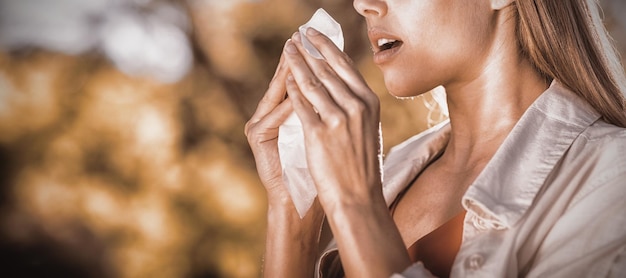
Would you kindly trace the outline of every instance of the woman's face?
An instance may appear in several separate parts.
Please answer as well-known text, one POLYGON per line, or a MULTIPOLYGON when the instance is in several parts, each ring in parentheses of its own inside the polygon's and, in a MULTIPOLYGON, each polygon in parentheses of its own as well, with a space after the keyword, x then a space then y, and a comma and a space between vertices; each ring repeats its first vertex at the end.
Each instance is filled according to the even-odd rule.
POLYGON ((419 95, 439 85, 458 85, 471 80, 480 74, 490 43, 494 24, 489 1, 481 0, 354 0, 354 7, 367 21, 368 33, 374 52, 374 61, 383 72, 386 85, 391 94, 400 97, 405 97, 419 95))

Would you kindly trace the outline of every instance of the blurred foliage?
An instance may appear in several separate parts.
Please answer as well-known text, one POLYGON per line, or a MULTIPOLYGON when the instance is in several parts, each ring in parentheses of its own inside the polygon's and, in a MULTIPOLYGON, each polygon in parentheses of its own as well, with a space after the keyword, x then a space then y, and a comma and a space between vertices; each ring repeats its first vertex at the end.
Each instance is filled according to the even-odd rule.
MULTIPOLYGON (((265 193, 256 175, 253 159, 243 133, 243 126, 254 110, 272 76, 285 40, 319 7, 323 7, 341 23, 346 37, 346 52, 353 58, 368 82, 381 98, 385 149, 426 128, 426 113, 423 102, 429 96, 400 101, 387 94, 378 71, 372 63, 362 19, 353 9, 351 1, 278 1, 191 1, 184 2, 194 27, 191 33, 196 60, 190 72, 181 80, 170 85, 149 79, 124 75, 96 51, 75 57, 32 48, 0 53, 0 255, 1 277, 259 277, 265 234, 265 193)), ((615 32, 623 37, 623 28, 615 32)))

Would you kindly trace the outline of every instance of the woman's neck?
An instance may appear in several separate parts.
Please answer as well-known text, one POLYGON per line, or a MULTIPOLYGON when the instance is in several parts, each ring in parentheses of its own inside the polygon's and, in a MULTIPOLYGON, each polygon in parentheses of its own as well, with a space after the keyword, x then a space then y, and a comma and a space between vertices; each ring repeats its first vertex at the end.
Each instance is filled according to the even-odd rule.
POLYGON ((448 106, 452 130, 450 140, 441 159, 446 162, 448 167, 462 171, 470 171, 477 166, 479 171, 488 162, 514 126, 529 107, 549 85, 547 81, 538 72, 525 57, 521 55, 515 40, 507 37, 515 33, 510 30, 499 30, 494 37, 492 45, 477 73, 466 80, 446 85, 448 106), (498 34, 503 34, 500 38, 498 34))

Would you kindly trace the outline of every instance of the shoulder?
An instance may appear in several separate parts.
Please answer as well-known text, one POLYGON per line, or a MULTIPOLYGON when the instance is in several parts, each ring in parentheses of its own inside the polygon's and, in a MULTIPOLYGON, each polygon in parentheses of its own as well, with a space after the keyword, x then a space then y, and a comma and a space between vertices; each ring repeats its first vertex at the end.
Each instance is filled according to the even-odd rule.
MULTIPOLYGON (((544 219, 554 219, 545 222, 548 227, 537 252, 536 261, 527 276, 548 276, 571 277, 575 276, 596 277, 606 277, 611 269, 625 269, 624 261, 618 262, 618 258, 624 255, 626 245, 626 218, 624 214, 626 204, 626 129, 611 125, 601 121, 597 121, 580 133, 562 159, 544 191, 544 198, 537 212, 544 219)), ((542 229, 534 227, 537 232, 542 229)))
POLYGON ((567 172, 566 174, 576 178, 580 181, 580 188, 574 199, 574 204, 578 200, 593 198, 597 198, 606 194, 626 196, 626 128, 618 127, 599 120, 584 130, 571 146, 569 151, 563 158, 561 172, 567 172))
POLYGON ((605 143, 616 142, 618 141, 622 143, 626 140, 626 128, 621 127, 613 125, 601 120, 598 120, 587 128, 581 134, 582 139, 588 142, 601 142, 605 143))
POLYGON ((626 172, 626 128, 624 128, 609 124, 601 120, 598 120, 583 131, 572 144, 565 158, 567 160, 578 160, 590 166, 599 167, 608 170, 614 170, 618 172, 626 172))

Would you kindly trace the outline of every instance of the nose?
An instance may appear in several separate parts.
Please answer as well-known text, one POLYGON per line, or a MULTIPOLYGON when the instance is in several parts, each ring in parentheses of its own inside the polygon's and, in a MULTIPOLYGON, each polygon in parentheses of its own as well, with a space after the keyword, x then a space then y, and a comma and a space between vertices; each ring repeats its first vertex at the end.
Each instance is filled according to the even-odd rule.
POLYGON ((385 1, 381 0, 354 0, 353 5, 356 11, 364 17, 372 17, 370 16, 380 17, 384 16, 387 12, 387 5, 385 1))

